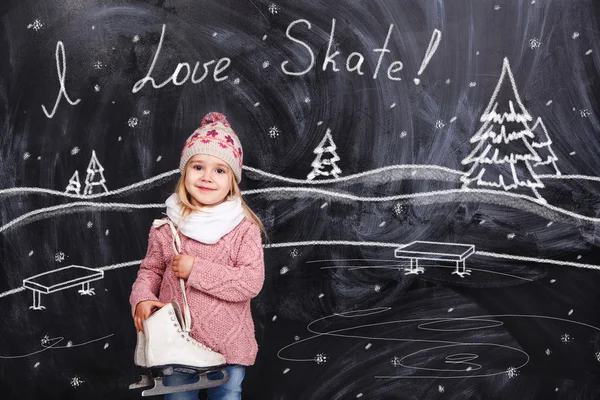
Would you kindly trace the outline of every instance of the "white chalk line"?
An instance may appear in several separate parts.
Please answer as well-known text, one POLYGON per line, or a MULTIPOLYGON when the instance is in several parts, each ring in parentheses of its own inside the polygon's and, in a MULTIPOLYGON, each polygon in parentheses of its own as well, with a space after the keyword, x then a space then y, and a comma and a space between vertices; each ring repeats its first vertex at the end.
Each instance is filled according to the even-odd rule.
POLYGON ((136 188, 144 186, 156 181, 166 178, 179 172, 178 168, 177 170, 172 170, 156 176, 119 189, 106 192, 87 195, 81 195, 54 190, 34 187, 19 187, 4 189, 0 189, 0 195, 11 194, 34 193, 41 193, 60 196, 77 199, 91 199, 105 197, 123 193, 136 188))
MULTIPOLYGON (((405 266, 409 265, 409 261, 407 261, 402 264, 381 265, 369 266, 331 266, 321 267, 321 269, 347 269, 351 271, 365 269, 379 269, 398 270, 402 271, 405 266)), ((532 282, 535 280, 533 279, 526 278, 511 274, 505 273, 500 272, 487 269, 481 269, 468 267, 468 271, 477 271, 485 273, 500 275, 518 279, 532 282)), ((427 264, 419 263, 419 266, 425 268, 433 268, 456 269, 456 266, 445 266, 434 264, 427 264)), ((468 278, 463 281, 467 282, 469 278, 468 278)))
POLYGON ((336 240, 332 241, 316 240, 314 241, 284 242, 280 243, 273 243, 262 245, 266 249, 273 248, 292 247, 301 246, 330 245, 342 245, 363 246, 386 247, 391 247, 395 248, 399 247, 403 247, 406 245, 393 243, 376 242, 372 242, 342 241, 336 240))
POLYGON ((6 291, 7 292, 0 293, 0 298, 14 294, 26 290, 26 288, 24 287, 18 287, 18 288, 6 291))
POLYGON ((536 175, 540 178, 545 179, 556 179, 569 180, 573 179, 584 180, 588 180, 600 182, 600 177, 581 175, 564 175, 544 174, 542 175, 536 175))
POLYGON ((510 193, 493 190, 483 189, 452 189, 400 195, 375 197, 365 197, 323 189, 295 187, 296 188, 284 187, 271 187, 273 188, 253 189, 242 192, 243 195, 251 195, 268 193, 273 192, 306 192, 319 194, 327 196, 362 202, 380 202, 395 201, 416 198, 420 198, 452 194, 464 194, 475 193, 492 194, 498 196, 503 196, 527 200, 558 213, 570 216, 574 218, 591 222, 600 222, 600 218, 589 217, 572 212, 546 203, 542 203, 536 198, 522 194, 510 193))
POLYGON ((433 165, 420 165, 404 164, 402 165, 392 165, 372 170, 336 178, 315 180, 308 180, 289 178, 279 175, 266 172, 252 167, 244 166, 243 169, 270 178, 279 180, 285 182, 297 184, 318 185, 328 184, 347 181, 371 175, 389 171, 406 169, 423 170, 436 170, 450 173, 458 175, 464 175, 465 172, 445 167, 433 165))
POLYGON ((585 268, 589 269, 600 270, 600 265, 587 264, 567 261, 563 261, 548 259, 529 257, 512 255, 497 253, 480 251, 476 251, 474 254, 489 257, 506 259, 518 261, 526 261, 540 263, 544 263, 563 266, 570 266, 580 268, 585 268))
POLYGON ((142 260, 137 260, 133 261, 121 263, 120 263, 97 268, 99 270, 105 271, 118 269, 120 268, 133 266, 141 264, 142 260))
POLYGON ((109 203, 87 202, 75 202, 66 204, 44 208, 35 210, 22 215, 15 219, 0 227, 0 233, 18 223, 34 216, 77 207, 90 207, 107 209, 111 210, 124 209, 142 209, 163 208, 165 207, 164 203, 160 204, 142 204, 120 203, 109 203))
POLYGON ((0 355, 0 359, 11 359, 24 358, 36 354, 43 352, 50 349, 61 349, 79 347, 89 344, 94 342, 103 340, 112 336, 115 334, 110 334, 108 335, 81 343, 61 346, 58 346, 59 343, 64 340, 64 337, 60 337, 52 338, 48 339, 48 341, 56 341, 49 346, 42 343, 43 349, 37 351, 22 355, 12 356, 4 356, 0 355))

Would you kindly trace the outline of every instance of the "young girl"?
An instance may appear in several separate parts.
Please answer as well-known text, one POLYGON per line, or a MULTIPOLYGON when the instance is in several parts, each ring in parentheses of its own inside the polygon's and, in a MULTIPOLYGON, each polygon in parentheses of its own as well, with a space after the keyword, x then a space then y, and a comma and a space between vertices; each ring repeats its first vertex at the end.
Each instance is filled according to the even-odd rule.
MULTIPOLYGON (((188 138, 183 149, 180 162, 181 177, 173 194, 166 201, 167 215, 177 228, 181 241, 181 254, 177 255, 173 252, 173 238, 170 228, 164 225, 150 230, 147 254, 141 264, 130 298, 135 326, 138 332, 143 330, 143 323, 155 310, 170 302, 177 302, 182 307, 182 296, 179 279, 185 280, 186 293, 192 320, 190 336, 198 342, 223 355, 226 360, 229 379, 224 385, 208 389, 208 399, 240 399, 245 366, 253 365, 258 350, 250 308, 250 299, 258 295, 264 281, 264 263, 261 239, 262 223, 242 199, 238 184, 241 180, 242 164, 242 145, 223 114, 213 112, 204 117, 200 127, 188 138)), ((165 377, 164 384, 173 386, 193 382, 196 375, 179 374, 165 377)), ((165 399, 198 399, 198 390, 165 395, 165 399)))

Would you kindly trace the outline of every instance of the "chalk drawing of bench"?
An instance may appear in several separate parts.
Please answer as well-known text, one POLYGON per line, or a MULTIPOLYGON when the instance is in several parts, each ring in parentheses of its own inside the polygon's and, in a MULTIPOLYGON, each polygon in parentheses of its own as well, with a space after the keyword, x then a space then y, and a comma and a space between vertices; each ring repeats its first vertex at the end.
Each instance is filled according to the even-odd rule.
POLYGON ((77 291, 82 295, 94 295, 94 289, 90 287, 90 282, 97 280, 103 279, 104 271, 86 267, 74 265, 68 266, 46 272, 27 278, 23 280, 23 287, 33 291, 33 305, 28 308, 38 310, 46 309, 41 304, 41 294, 48 294, 81 285, 81 289, 77 291))
POLYGON ((466 275, 470 275, 470 270, 465 269, 465 259, 475 253, 475 246, 463 244, 436 242, 420 241, 414 241, 407 245, 395 250, 395 258, 410 259, 410 267, 405 269, 405 275, 424 273, 424 268, 418 266, 419 260, 452 261, 456 263, 456 269, 451 273, 459 275, 462 279, 466 275))

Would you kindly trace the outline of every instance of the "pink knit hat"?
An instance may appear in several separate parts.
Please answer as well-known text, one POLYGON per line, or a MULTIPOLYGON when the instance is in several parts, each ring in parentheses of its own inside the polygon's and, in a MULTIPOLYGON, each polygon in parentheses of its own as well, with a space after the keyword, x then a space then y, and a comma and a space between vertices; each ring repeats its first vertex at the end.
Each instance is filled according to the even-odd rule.
POLYGON ((203 118, 201 124, 187 140, 183 149, 180 161, 180 170, 183 175, 188 160, 195 155, 202 154, 211 155, 219 158, 227 163, 232 170, 238 183, 241 181, 241 176, 243 162, 242 151, 242 146, 237 135, 230 126, 223 114, 215 112, 211 112, 203 118))

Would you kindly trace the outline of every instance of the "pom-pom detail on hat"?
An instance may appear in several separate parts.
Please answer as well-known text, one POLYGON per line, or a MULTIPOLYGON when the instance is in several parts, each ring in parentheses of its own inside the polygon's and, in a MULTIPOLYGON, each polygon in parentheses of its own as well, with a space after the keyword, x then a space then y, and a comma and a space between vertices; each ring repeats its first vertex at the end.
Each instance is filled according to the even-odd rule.
POLYGON ((187 163, 194 155, 201 154, 211 155, 221 159, 229 165, 238 183, 241 181, 242 175, 243 161, 241 144, 237 135, 227 121, 225 116, 221 113, 215 112, 211 112, 204 117, 199 128, 187 139, 182 152, 180 160, 180 170, 183 175, 187 163))
POLYGON ((204 126, 208 124, 215 124, 219 122, 223 123, 224 125, 228 126, 228 122, 224 114, 216 112, 211 112, 207 114, 206 114, 202 120, 201 122, 201 126, 204 126))

